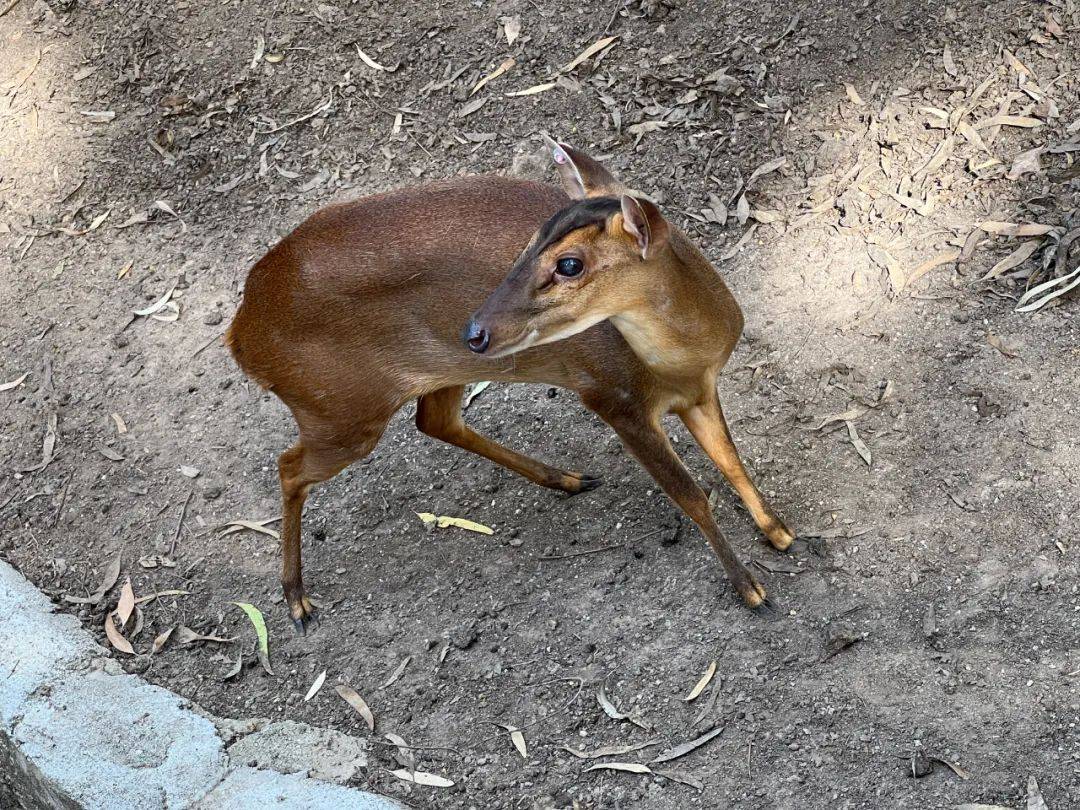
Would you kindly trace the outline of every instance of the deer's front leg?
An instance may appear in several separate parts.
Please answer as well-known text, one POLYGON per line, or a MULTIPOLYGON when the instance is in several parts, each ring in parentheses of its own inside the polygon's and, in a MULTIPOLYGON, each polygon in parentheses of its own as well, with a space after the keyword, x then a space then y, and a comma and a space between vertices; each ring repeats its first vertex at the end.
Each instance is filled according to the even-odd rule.
POLYGON ((747 508, 756 524, 774 548, 784 551, 790 547, 795 536, 775 513, 750 478, 738 454, 718 400, 714 399, 704 404, 679 412, 680 417, 699 444, 720 470, 747 508))
POLYGON ((764 588, 737 557, 716 523, 707 496, 693 479, 673 449, 657 418, 641 413, 630 413, 605 407, 603 403, 586 401, 587 405, 595 411, 614 428, 628 449, 646 469, 668 495, 698 526, 719 558, 731 583, 748 606, 754 609, 772 608, 764 588))

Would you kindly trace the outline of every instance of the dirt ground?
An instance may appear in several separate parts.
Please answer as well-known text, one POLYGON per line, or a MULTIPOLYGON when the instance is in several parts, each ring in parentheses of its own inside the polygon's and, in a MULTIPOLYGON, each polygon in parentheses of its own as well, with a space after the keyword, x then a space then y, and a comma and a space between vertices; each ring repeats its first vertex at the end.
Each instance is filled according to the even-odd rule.
POLYGON ((1080 806, 1080 646, 1077 572, 1080 321, 1075 293, 1028 312, 1013 311, 1025 289, 1072 270, 1080 260, 1079 4, 1072 0, 990 2, 641 0, 596 4, 538 2, 176 3, 0 1, 0 383, 23 381, 0 392, 0 554, 100 636, 129 576, 136 596, 184 590, 143 603, 124 666, 223 715, 299 719, 372 739, 366 787, 418 807, 937 808, 967 803, 1026 807, 1030 789, 1055 810, 1080 806), (250 529, 223 535, 223 523, 277 517, 276 455, 293 441, 293 422, 276 399, 244 379, 219 342, 252 261, 322 203, 459 173, 509 171, 551 178, 536 154, 540 129, 592 151, 632 186, 650 192, 716 263, 747 314, 747 331, 720 384, 730 422, 757 483, 801 536, 790 556, 772 552, 681 425, 669 426, 687 465, 717 496, 717 520, 783 609, 768 622, 740 605, 706 544, 604 426, 565 391, 493 385, 471 402, 466 419, 480 431, 549 462, 605 476, 603 488, 568 500, 417 433, 405 408, 371 457, 312 494, 304 523, 305 580, 322 608, 322 625, 305 639, 294 636, 279 590, 276 540, 250 529), (716 727, 719 735, 648 774, 586 769, 597 762, 643 763, 716 727), (273 676, 257 664, 252 627, 233 601, 252 603, 266 614, 273 676), (408 759, 383 734, 400 735, 417 769, 455 782, 452 787, 413 786, 389 773, 408 759), (463 516, 495 528, 494 536, 423 526, 415 511, 463 516), (177 624, 236 641, 183 643, 182 630, 151 656, 151 641, 177 624), (119 553, 121 578, 95 605, 68 602, 93 592, 119 553), (333 690, 350 685, 371 705, 376 733, 333 690), (654 741, 654 746, 590 761, 569 753, 654 741), (618 35, 604 51, 562 70, 594 41, 618 35), (600 690, 641 725, 604 713, 600 690), (684 699, 714 661, 717 673, 694 701, 684 699), (517 62, 470 97, 470 90, 511 56, 517 62), (324 669, 327 683, 309 702, 303 696, 324 669), (524 759, 504 725, 522 729, 524 759), (1019 233, 984 222, 1032 224, 1019 233), (555 82, 541 93, 505 94, 555 82))

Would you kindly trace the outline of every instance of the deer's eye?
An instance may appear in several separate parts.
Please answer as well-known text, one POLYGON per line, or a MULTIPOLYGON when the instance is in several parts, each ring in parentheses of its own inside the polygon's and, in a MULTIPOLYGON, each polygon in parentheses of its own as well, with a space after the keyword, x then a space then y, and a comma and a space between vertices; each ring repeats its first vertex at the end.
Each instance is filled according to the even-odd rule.
POLYGON ((578 276, 583 272, 584 267, 583 263, 580 259, 572 257, 565 257, 558 260, 555 273, 564 277, 570 278, 578 276))

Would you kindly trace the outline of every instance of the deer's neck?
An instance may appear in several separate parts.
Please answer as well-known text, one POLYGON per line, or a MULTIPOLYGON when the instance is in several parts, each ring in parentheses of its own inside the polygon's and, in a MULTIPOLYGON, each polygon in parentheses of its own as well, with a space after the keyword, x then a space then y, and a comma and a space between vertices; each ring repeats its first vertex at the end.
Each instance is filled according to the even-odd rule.
POLYGON ((706 369, 720 366, 725 362, 741 332, 742 318, 734 299, 712 268, 707 267, 711 278, 703 273, 687 273, 664 279, 659 279, 644 292, 639 302, 610 319, 636 354, 652 369, 661 374, 694 375, 706 369))

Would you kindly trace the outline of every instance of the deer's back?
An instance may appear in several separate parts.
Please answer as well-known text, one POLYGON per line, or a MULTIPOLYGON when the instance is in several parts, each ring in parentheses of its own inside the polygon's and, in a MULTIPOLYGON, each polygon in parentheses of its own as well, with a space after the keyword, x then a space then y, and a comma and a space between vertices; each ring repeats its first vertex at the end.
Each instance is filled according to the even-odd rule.
MULTIPOLYGON (((384 193, 320 209, 273 248, 250 270, 241 306, 226 337, 231 350, 245 372, 296 410, 336 407, 331 403, 351 402, 353 407, 392 407, 434 388, 488 378, 543 381, 572 386, 577 369, 568 366, 565 353, 552 354, 549 347, 540 347, 500 361, 471 355, 461 344, 461 328, 503 277, 542 222, 569 202, 565 194, 554 186, 495 176, 471 176, 384 193)), ((573 341, 596 344, 588 354, 606 356, 628 350, 614 329, 604 324, 573 341)))

